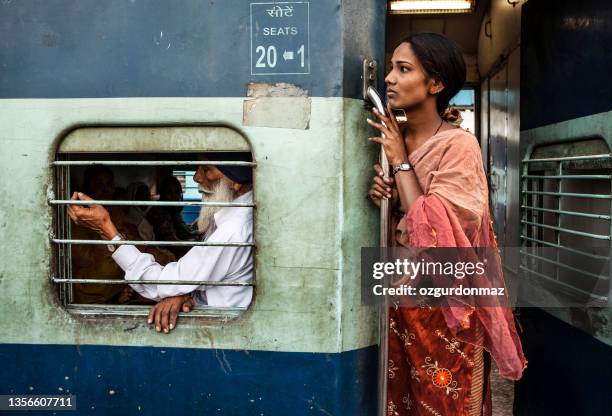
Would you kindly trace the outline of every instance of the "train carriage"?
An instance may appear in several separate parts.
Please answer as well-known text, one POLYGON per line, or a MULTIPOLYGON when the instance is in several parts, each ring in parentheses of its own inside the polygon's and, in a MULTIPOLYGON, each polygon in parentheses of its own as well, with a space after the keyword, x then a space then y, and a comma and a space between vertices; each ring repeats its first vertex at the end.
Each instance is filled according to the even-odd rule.
MULTIPOLYGON (((489 181, 494 226, 510 279, 529 272, 560 296, 585 295, 598 307, 551 308, 548 303, 520 308, 519 317, 529 367, 515 387, 514 414, 609 414, 612 410, 609 398, 611 366, 609 247, 611 231, 610 96, 612 9, 606 0, 467 0, 468 13, 424 10, 396 12, 394 1, 362 0, 271 1, 53 0, 0 1, 0 166, 4 176, 0 184, 0 253, 1 395, 75 395, 78 414, 380 415, 378 395, 378 310, 361 302, 360 248, 380 245, 378 212, 366 197, 379 149, 366 139, 373 134, 365 122, 364 89, 369 84, 382 89, 386 63, 401 37, 420 31, 442 32, 462 46, 468 67, 468 84, 453 103, 462 110, 467 127, 478 136, 489 181), (252 303, 244 308, 201 307, 180 316, 178 327, 168 335, 158 333, 144 320, 151 305, 88 304, 74 300, 75 278, 88 285, 100 275, 78 275, 72 266, 71 248, 79 244, 64 210, 89 165, 106 165, 113 170, 118 187, 144 180, 155 189, 163 176, 173 175, 185 182, 204 152, 251 152, 254 177, 254 274, 252 303), (562 252, 547 267, 530 271, 526 247, 552 247, 562 252), (574 266, 584 255, 592 261, 585 267, 574 266)), ((494 409, 512 409, 494 387, 494 409)), ((186 198, 176 205, 197 210, 204 203, 186 198)), ((530 293, 521 293, 521 306, 527 306, 530 293)))

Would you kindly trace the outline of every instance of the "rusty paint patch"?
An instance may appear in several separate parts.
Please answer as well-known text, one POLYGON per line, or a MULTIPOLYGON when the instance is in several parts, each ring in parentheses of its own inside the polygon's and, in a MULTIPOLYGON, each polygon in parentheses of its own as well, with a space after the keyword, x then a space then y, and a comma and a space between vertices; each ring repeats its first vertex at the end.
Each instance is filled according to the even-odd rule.
POLYGON ((305 130, 309 128, 311 109, 311 102, 310 98, 302 97, 264 97, 260 98, 245 100, 243 104, 243 126, 297 129, 305 130))
POLYGON ((292 84, 286 83, 277 83, 273 84, 263 83, 256 83, 252 82, 247 85, 247 89, 246 96, 251 98, 272 97, 308 97, 308 91, 292 84))

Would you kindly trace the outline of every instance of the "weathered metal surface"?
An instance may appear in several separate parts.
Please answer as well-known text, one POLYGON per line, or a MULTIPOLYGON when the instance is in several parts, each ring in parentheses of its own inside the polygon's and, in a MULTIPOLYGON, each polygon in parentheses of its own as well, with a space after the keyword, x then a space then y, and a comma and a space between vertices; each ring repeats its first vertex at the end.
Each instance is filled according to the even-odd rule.
MULTIPOLYGON (((201 339, 193 334, 204 329, 217 348, 326 352, 344 351, 372 345, 376 337, 375 311, 360 305, 359 262, 360 246, 376 245, 376 212, 365 197, 371 176, 371 166, 377 150, 366 139, 370 134, 364 120, 365 114, 360 100, 313 98, 309 130, 251 128, 242 126, 242 99, 191 99, 161 98, 154 99, 0 100, 0 124, 4 126, 0 135, 3 145, 0 161, 5 180, 0 184, 0 226, 3 236, 10 236, 0 247, 0 278, 2 342, 29 343, 143 345, 202 347, 201 339), (221 123, 249 139, 257 166, 255 189, 257 207, 255 229, 257 248, 256 266, 257 290, 251 308, 229 325, 185 319, 171 337, 163 337, 143 325, 126 333, 122 319, 106 318, 84 320, 68 313, 60 306, 49 278, 51 247, 49 240, 51 214, 47 201, 51 183, 52 161, 63 136, 77 125, 88 124, 115 125, 172 124, 221 123), (28 316, 16 321, 13 316, 28 316)), ((105 147, 99 143, 94 149, 100 151, 105 147)))
POLYGON ((245 99, 243 106, 243 126, 294 129, 299 129, 303 130, 308 129, 311 115, 311 99, 304 97, 263 97, 259 98, 245 99))
MULTIPOLYGON (((523 158, 533 154, 533 158, 540 158, 566 156, 577 156, 591 154, 605 154, 606 157, 600 160, 607 160, 612 141, 610 134, 612 130, 612 112, 606 112, 552 124, 543 127, 527 130, 521 132, 521 148, 520 153, 523 158), (570 146, 562 144, 580 141, 574 145, 570 146), (559 155, 560 151, 565 153, 559 155)), ((573 308, 571 309, 545 309, 550 313, 562 320, 588 333, 608 345, 612 345, 612 308, 599 308, 585 309, 573 308)), ((608 225, 598 230, 599 234, 610 235, 610 229, 608 225)), ((594 158, 585 162, 578 160, 574 163, 588 163, 592 166, 598 163, 594 158)))
MULTIPOLYGON (((367 375, 375 372, 375 347, 334 354, 297 352, 280 352, 216 349, 215 341, 204 327, 191 333, 201 343, 201 348, 159 348, 147 346, 121 347, 81 345, 0 345, 0 358, 4 363, 2 372, 7 374, 2 384, 3 392, 14 395, 33 394, 73 394, 77 396, 77 414, 100 416, 115 415, 199 415, 258 416, 262 415, 323 416, 370 416, 375 414, 375 387, 367 375)), ((136 337, 143 318, 129 321, 125 328, 126 333, 136 337)), ((50 412, 33 412, 42 415, 50 412)))

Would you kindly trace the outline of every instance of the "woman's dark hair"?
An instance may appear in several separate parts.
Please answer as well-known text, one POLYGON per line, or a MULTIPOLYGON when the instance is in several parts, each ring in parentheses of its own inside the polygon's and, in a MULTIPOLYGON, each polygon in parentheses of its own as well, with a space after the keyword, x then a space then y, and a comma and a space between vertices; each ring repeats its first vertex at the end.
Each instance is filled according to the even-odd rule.
POLYGON ((410 44, 414 53, 428 76, 437 79, 444 85, 444 89, 437 95, 437 110, 441 115, 447 108, 451 98, 455 96, 462 88, 466 80, 466 67, 462 52, 457 44, 444 36, 436 33, 419 33, 404 38, 401 43, 405 42, 410 44))

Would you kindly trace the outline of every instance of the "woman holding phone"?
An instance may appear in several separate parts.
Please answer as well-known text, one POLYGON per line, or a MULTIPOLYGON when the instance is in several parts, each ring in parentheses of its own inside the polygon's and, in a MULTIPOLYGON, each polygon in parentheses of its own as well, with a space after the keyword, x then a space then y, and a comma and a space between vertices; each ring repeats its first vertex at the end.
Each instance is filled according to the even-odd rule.
MULTIPOLYGON (((452 125, 456 115, 447 110, 450 99, 460 91, 466 79, 466 69, 462 53, 456 44, 442 35, 422 32, 405 39, 396 47, 391 60, 391 69, 385 79, 388 102, 386 115, 373 110, 379 121, 368 120, 369 124, 383 133, 384 137, 370 137, 371 141, 381 144, 391 167, 391 177, 375 164, 376 175, 369 192, 370 199, 378 206, 383 198, 390 200, 391 205, 401 216, 396 231, 396 244, 408 247, 497 247, 490 219, 488 190, 478 141, 473 135, 452 125), (390 109, 403 109, 407 120, 400 127, 390 109)), ((450 307, 390 308, 389 317, 387 415, 491 415, 489 381, 490 357, 494 359, 502 376, 515 380, 520 378, 526 363, 510 308, 498 306, 479 307, 475 304, 450 307)))

